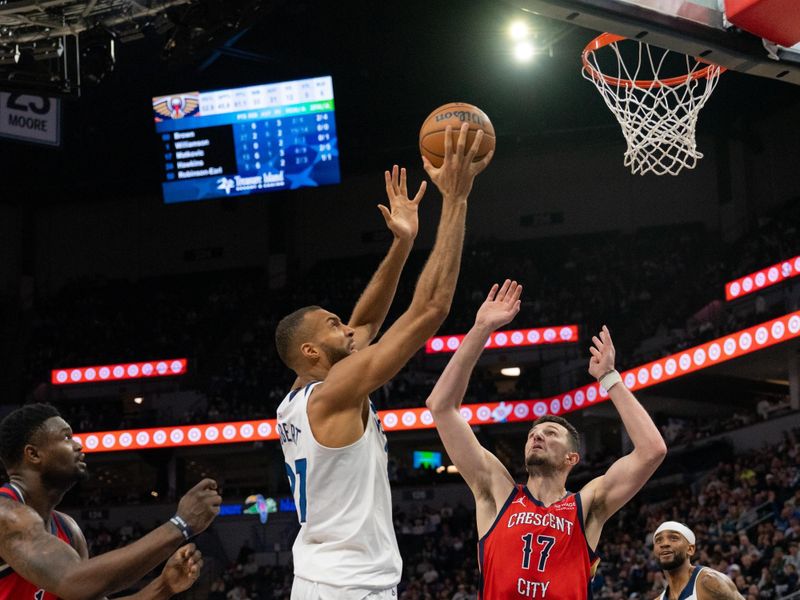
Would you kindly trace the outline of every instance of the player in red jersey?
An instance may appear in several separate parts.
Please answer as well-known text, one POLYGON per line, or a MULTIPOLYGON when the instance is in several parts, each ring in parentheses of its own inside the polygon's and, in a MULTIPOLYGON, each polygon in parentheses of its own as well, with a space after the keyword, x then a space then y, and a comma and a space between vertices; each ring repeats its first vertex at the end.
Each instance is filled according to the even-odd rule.
POLYGON ((563 418, 545 415, 533 423, 525 448, 525 462, 528 472, 527 484, 518 486, 500 461, 481 446, 469 425, 460 415, 459 410, 471 373, 491 333, 497 328, 510 322, 519 311, 522 286, 507 279, 501 288, 495 284, 478 312, 475 323, 450 361, 426 402, 449 455, 475 496, 481 576, 481 597, 487 600, 530 598, 557 600, 585 600, 591 597, 590 582, 597 559, 595 552, 604 523, 637 493, 660 464, 666 452, 664 441, 647 413, 625 386, 614 367, 615 350, 607 328, 593 338, 589 371, 606 388, 634 445, 634 450, 614 463, 605 474, 592 480, 577 493, 567 492, 565 485, 569 471, 580 461, 578 432, 563 418))
POLYGON ((71 429, 54 407, 42 404, 26 405, 10 414, 0 423, 0 457, 10 478, 8 483, 0 488, 0 600, 95 600, 128 587, 169 557, 161 575, 128 600, 162 600, 189 588, 198 577, 202 566, 202 557, 192 543, 178 548, 195 534, 207 528, 218 513, 221 500, 213 480, 203 480, 180 500, 176 517, 129 546, 89 559, 86 539, 73 519, 54 510, 68 490, 88 475, 81 445, 73 439, 71 429))

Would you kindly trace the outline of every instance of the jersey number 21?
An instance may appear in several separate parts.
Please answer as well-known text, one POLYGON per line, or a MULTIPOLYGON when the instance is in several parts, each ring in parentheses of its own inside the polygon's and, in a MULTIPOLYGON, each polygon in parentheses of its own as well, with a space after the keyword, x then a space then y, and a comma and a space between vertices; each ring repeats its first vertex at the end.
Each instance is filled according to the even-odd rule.
POLYGON ((306 522, 306 483, 307 459, 304 458, 295 460, 295 466, 294 471, 288 463, 284 463, 290 484, 293 497, 299 480, 299 500, 298 500, 300 515, 300 523, 306 522))

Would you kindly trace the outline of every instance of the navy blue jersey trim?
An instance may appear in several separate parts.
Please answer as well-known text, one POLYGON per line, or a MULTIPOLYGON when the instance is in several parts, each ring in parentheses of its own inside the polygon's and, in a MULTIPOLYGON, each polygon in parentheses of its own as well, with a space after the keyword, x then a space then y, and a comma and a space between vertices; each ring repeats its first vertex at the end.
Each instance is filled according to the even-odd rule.
POLYGON ((695 588, 696 580, 699 574, 702 569, 699 565, 696 565, 693 570, 692 574, 688 582, 679 595, 678 600, 685 600, 690 597, 693 593, 695 588))
MULTIPOLYGON (((523 488, 528 498, 536 505, 543 508, 549 508, 549 506, 545 506, 544 503, 537 499, 530 491, 527 487, 527 485, 522 485, 523 488)), ((564 497, 557 501, 555 504, 567 498, 571 493, 567 491, 564 497)))
POLYGON ((69 540, 69 544, 72 548, 77 550, 72 530, 64 516, 64 515, 55 511, 53 513, 54 520, 58 521, 58 525, 65 534, 69 540))
POLYGON ((23 501, 18 491, 12 486, 8 484, 4 484, 6 485, 0 486, 0 495, 2 495, 18 502, 23 502, 23 501))
POLYGON ((587 539, 585 529, 582 506, 582 499, 579 493, 574 494, 576 499, 576 503, 579 522, 584 539, 586 543, 589 554, 590 559, 590 563, 594 562, 599 556, 595 549, 592 548, 587 539))
POLYGON ((514 498, 518 492, 519 488, 516 484, 502 507, 498 513, 494 521, 488 531, 479 539, 479 544, 486 540, 491 533, 499 522, 504 513, 510 505, 514 498))
POLYGON ((532 495, 532 494, 525 484, 522 485, 522 486, 525 493, 530 500, 536 505, 543 508, 547 508, 542 502, 532 495))
POLYGON ((478 543, 479 564, 478 562, 479 570, 478 595, 479 600, 483 600, 484 596, 484 583, 485 583, 483 570, 484 550, 484 541, 482 538, 478 543))
POLYGON ((289 401, 290 402, 296 397, 299 392, 307 393, 310 387, 321 382, 319 381, 313 381, 301 388, 297 388, 289 391, 289 401))
POLYGON ((0 581, 4 578, 14 574, 15 573, 13 569, 9 566, 7 566, 7 568, 1 572, 0 573, 0 581))

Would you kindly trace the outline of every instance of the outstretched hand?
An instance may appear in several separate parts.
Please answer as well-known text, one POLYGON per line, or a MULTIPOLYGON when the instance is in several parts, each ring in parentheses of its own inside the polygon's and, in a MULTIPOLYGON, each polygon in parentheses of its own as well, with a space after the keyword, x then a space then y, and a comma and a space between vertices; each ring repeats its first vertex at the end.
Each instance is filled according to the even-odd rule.
POLYGON ((198 578, 201 572, 203 564, 202 554, 194 544, 187 544, 176 551, 167 562, 162 572, 161 576, 168 590, 173 594, 177 594, 190 588, 198 578))
POLYGON ((522 291, 522 284, 506 279, 501 288, 497 283, 493 285, 486 299, 479 309, 476 316, 476 325, 485 327, 493 331, 502 326, 509 323, 519 312, 521 303, 520 298, 522 291))
POLYGON ((423 180, 413 200, 409 200, 407 188, 406 168, 398 169, 398 165, 394 165, 391 172, 385 171, 386 190, 389 203, 388 209, 385 205, 378 205, 388 227, 392 232, 395 238, 408 241, 414 240, 418 231, 418 207, 426 190, 427 182, 423 180))
POLYGON ((607 326, 603 325, 602 329, 598 336, 593 336, 592 341, 594 345, 589 348, 591 355, 588 371, 595 379, 598 379, 610 371, 614 370, 615 358, 615 349, 607 326))
POLYGON ((437 186, 445 200, 464 201, 471 191, 475 176, 484 170, 493 157, 494 151, 489 151, 483 159, 475 162, 475 157, 480 147, 484 134, 482 130, 478 130, 470 148, 466 147, 469 128, 468 123, 463 123, 460 129, 457 143, 453 148, 453 134, 452 127, 447 126, 445 136, 444 149, 445 153, 442 166, 437 168, 423 155, 424 168, 433 182, 437 186))

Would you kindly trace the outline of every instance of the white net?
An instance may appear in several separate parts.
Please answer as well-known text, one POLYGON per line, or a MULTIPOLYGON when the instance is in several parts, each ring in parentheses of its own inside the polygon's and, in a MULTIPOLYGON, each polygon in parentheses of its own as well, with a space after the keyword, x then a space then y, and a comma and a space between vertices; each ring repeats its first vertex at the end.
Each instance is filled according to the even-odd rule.
POLYGON ((699 112, 715 88, 723 68, 705 63, 688 56, 653 47, 641 42, 604 34, 613 41, 600 41, 603 37, 598 38, 584 53, 583 76, 594 83, 619 123, 627 143, 624 164, 635 174, 677 175, 684 168, 693 169, 703 154, 697 150, 695 132, 699 112), (597 52, 602 48, 617 58, 616 75, 604 73, 598 61, 597 52), (674 70, 677 56, 680 60, 680 69, 685 65, 687 75, 662 79, 662 69, 674 70), (620 49, 619 42, 627 43, 629 51, 632 44, 638 45, 638 52, 626 53, 626 59, 620 49))

